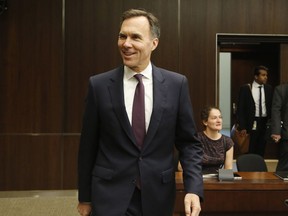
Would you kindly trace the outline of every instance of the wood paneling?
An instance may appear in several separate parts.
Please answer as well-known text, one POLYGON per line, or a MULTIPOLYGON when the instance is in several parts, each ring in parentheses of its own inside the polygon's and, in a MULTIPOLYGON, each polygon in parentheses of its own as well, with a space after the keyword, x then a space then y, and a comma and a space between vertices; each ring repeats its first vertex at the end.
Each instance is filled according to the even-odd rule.
POLYGON ((26 190, 49 189, 61 188, 61 175, 62 169, 61 156, 62 152, 61 147, 61 137, 57 136, 50 136, 36 135, 32 136, 26 135, 7 135, 3 136, 0 136, 0 159, 1 163, 0 176, 0 190, 26 190))
POLYGON ((286 82, 287 84, 288 80, 288 72, 287 74, 288 68, 288 60, 287 62, 288 56, 288 44, 282 44, 280 47, 280 78, 282 83, 286 82))
POLYGON ((65 132, 79 132, 81 127, 81 123, 85 97, 87 92, 88 82, 88 77, 94 74, 102 73, 115 67, 121 63, 117 48, 117 40, 119 28, 121 9, 121 1, 96 1, 86 0, 82 1, 72 0, 70 1, 66 1, 65 15, 65 78, 66 82, 65 89, 65 124, 65 132))
POLYGON ((0 110, 0 133, 10 133, 49 132, 58 132, 62 130, 63 107, 63 94, 62 83, 63 79, 62 54, 62 35, 61 14, 62 8, 61 1, 55 0, 46 0, 42 1, 32 1, 28 4, 24 1, 9 1, 9 8, 4 14, 0 16, 1 24, 1 46, 0 56, 1 62, 0 67, 1 75, 0 84, 1 88, 0 99, 1 103, 0 110))
POLYGON ((77 169, 78 153, 78 149, 80 137, 80 135, 75 134, 73 135, 67 135, 63 136, 63 143, 62 147, 63 147, 62 155, 63 171, 61 174, 62 178, 63 178, 62 185, 61 189, 73 189, 77 188, 77 169))
MULTIPOLYGON (((44 0, 40 1, 32 0, 28 4, 24 1, 16 1, 10 0, 8 5, 9 9, 0 16, 0 104, 0 167, 1 177, 0 188, 4 190, 21 189, 65 189, 75 188, 77 183, 77 153, 84 103, 89 76, 109 70, 121 64, 121 60, 117 46, 117 39, 121 12, 129 8, 145 8, 153 12, 159 17, 162 28, 162 33, 159 46, 152 56, 153 63, 157 65, 186 75, 189 79, 191 96, 196 122, 200 126, 200 111, 204 105, 217 103, 216 45, 216 33, 277 34, 288 34, 287 14, 288 0, 263 0, 259 1, 241 0, 217 0, 213 1, 205 0, 143 0, 139 1, 129 0, 122 1, 108 0, 86 0, 80 1, 44 0)), ((282 60, 286 51, 282 49, 282 60)), ((281 68, 285 68, 283 63, 281 68)))

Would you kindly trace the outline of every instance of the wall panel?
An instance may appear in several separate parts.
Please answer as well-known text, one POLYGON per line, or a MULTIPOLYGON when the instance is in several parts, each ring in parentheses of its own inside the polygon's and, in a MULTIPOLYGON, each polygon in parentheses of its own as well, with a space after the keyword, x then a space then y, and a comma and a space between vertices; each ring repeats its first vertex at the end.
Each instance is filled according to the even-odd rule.
POLYGON ((1 102, 0 115, 0 133, 7 133, 55 132, 62 130, 63 103, 62 74, 62 56, 61 3, 57 0, 45 1, 32 1, 28 4, 23 1, 9 1, 9 10, 0 16, 2 29, 1 30, 1 64, 0 69, 4 76, 0 80, 1 91, 0 98, 1 102), (4 20, 1 19, 4 15, 4 20))
POLYGON ((0 135, 0 168, 0 190, 27 190, 50 189, 61 189, 61 183, 62 167, 61 158, 61 137, 37 135, 32 136, 26 135, 6 135, 4 136, 0 135))
POLYGON ((280 63, 281 61, 280 65, 281 73, 280 78, 281 76, 281 82, 286 82, 287 84, 288 80, 288 75, 287 70, 288 72, 288 60, 287 62, 288 56, 288 44, 282 44, 280 47, 280 63))
POLYGON ((62 137, 62 159, 63 169, 61 174, 62 180, 62 184, 61 189, 73 189, 77 188, 77 170, 78 150, 79 142, 80 138, 80 134, 66 134, 66 135, 62 137))

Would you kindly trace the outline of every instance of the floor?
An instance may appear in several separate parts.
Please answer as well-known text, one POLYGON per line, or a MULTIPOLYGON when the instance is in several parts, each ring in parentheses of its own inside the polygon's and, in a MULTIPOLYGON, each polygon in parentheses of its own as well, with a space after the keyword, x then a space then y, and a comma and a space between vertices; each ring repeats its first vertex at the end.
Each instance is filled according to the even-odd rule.
POLYGON ((77 205, 77 190, 63 190, 59 191, 0 191, 0 215, 7 216, 68 216, 79 216, 79 215, 76 209, 77 205))

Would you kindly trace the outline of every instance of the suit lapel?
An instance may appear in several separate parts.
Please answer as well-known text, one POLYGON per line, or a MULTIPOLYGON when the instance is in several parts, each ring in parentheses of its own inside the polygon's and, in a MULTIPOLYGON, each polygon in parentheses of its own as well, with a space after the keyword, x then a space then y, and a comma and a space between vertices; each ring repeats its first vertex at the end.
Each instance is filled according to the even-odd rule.
POLYGON ((131 140, 136 146, 136 141, 134 137, 130 123, 127 114, 124 101, 123 79, 123 77, 124 72, 123 67, 119 67, 121 68, 117 68, 113 74, 110 79, 111 81, 110 85, 108 85, 108 89, 110 94, 112 105, 120 124, 128 136, 131 140))
POLYGON ((252 104, 255 104, 252 92, 252 84, 248 83, 247 86, 247 90, 249 97, 250 95, 250 100, 252 104))

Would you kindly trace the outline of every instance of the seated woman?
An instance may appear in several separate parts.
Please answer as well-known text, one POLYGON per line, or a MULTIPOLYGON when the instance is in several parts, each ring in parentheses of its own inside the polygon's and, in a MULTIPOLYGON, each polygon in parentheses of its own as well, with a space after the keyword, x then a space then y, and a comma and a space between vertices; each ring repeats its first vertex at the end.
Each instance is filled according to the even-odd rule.
POLYGON ((220 168, 229 169, 233 169, 233 148, 234 144, 231 138, 227 136, 220 133, 222 129, 222 117, 220 109, 216 107, 207 107, 202 110, 201 114, 201 118, 204 128, 203 132, 198 132, 198 137, 201 142, 203 146, 203 150, 202 169, 203 174, 208 173, 216 173, 220 168))

